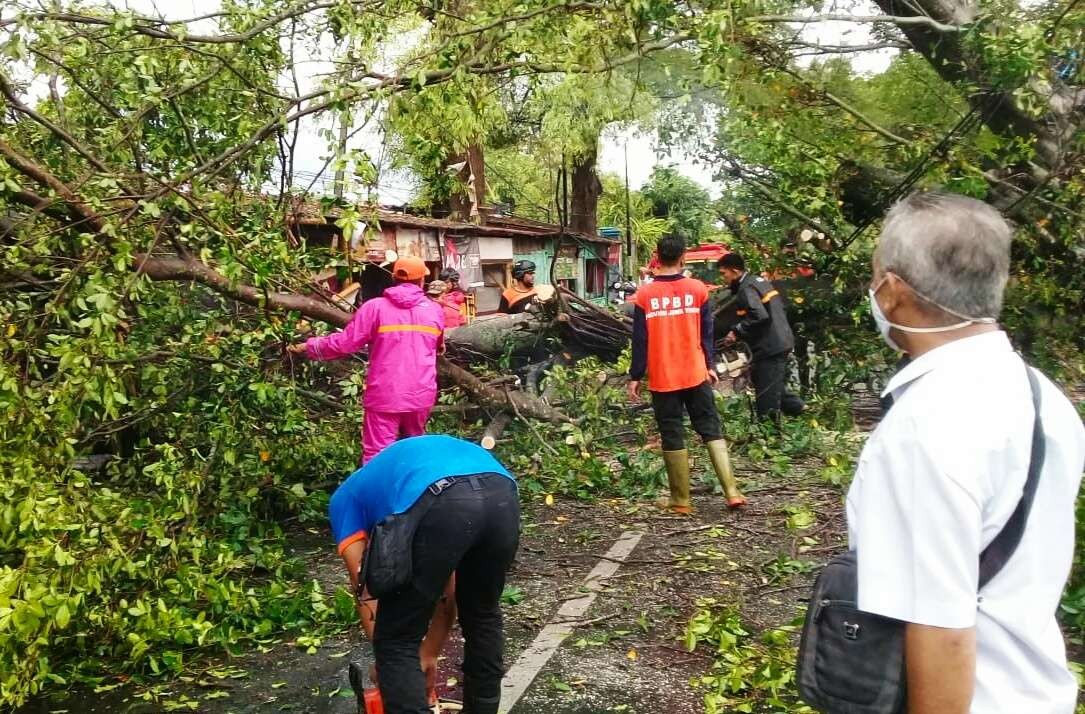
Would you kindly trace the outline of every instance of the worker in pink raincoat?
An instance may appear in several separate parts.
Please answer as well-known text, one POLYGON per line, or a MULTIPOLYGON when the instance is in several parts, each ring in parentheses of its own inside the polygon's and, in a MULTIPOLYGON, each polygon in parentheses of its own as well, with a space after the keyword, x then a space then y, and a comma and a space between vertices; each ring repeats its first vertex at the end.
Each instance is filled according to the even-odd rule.
POLYGON ((447 303, 445 299, 448 293, 448 287, 447 283, 441 280, 436 280, 429 283, 426 287, 426 293, 429 298, 442 307, 445 322, 446 330, 450 330, 463 324, 462 316, 457 308, 447 303))
POLYGON ((453 328, 466 324, 467 309, 466 307, 467 297, 459 283, 460 275, 455 269, 446 268, 441 271, 439 279, 447 283, 448 289, 440 299, 443 304, 451 308, 457 315, 453 316, 450 311, 446 309, 446 327, 453 328))
POLYGON ((393 273, 396 284, 385 290, 382 297, 371 299, 357 309, 350 323, 340 332, 310 339, 303 343, 292 345, 289 350, 313 360, 326 361, 347 357, 369 347, 369 364, 363 401, 364 411, 362 431, 363 464, 399 438, 424 434, 427 420, 437 396, 436 358, 444 349, 443 334, 445 323, 442 307, 425 296, 422 287, 429 270, 420 258, 405 257, 394 262, 393 273))

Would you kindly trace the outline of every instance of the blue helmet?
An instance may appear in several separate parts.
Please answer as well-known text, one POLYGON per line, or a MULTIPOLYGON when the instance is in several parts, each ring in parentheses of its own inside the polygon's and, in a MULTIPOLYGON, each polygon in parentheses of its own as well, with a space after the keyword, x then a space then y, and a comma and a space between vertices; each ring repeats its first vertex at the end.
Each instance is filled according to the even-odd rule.
POLYGON ((520 260, 515 263, 512 269, 512 276, 516 279, 522 279, 527 273, 536 273, 536 265, 533 261, 527 260, 520 260))

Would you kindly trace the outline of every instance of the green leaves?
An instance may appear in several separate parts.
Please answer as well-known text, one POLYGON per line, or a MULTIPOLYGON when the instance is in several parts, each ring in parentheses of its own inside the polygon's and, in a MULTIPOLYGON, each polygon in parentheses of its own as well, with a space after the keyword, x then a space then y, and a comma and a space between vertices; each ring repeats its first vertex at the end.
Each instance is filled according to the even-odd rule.
POLYGON ((793 625, 770 629, 756 637, 745 628, 737 607, 722 605, 712 598, 701 598, 684 634, 685 645, 691 652, 703 644, 714 651, 713 662, 708 673, 694 680, 694 686, 704 692, 705 713, 772 711, 793 714, 813 714, 813 710, 797 700, 794 636, 797 628, 793 625))
POLYGON ((74 557, 73 557, 58 544, 57 544, 53 551, 53 559, 56 564, 57 565, 62 567, 72 565, 76 562, 74 557))
POLYGON ((64 295, 44 294, 55 306, 48 318, 35 296, 0 295, 0 325, 15 327, 0 340, 20 357, 0 360, 0 469, 6 476, 0 497, 0 550, 16 558, 0 565, 0 705, 16 704, 45 684, 65 682, 74 665, 83 670, 174 675, 186 665, 179 648, 224 647, 302 627, 318 634, 356 615, 331 603, 319 586, 301 585, 297 566, 285 553, 285 535, 277 523, 286 512, 306 522, 323 520, 326 493, 310 493, 300 484, 318 474, 346 474, 356 461, 356 412, 313 420, 277 361, 267 362, 264 350, 280 338, 282 328, 264 324, 263 314, 239 316, 225 303, 171 285, 151 284, 134 299, 123 294, 131 279, 127 264, 114 271, 111 262, 74 276, 64 295), (100 470, 75 471, 72 464, 104 451, 113 452, 100 470))

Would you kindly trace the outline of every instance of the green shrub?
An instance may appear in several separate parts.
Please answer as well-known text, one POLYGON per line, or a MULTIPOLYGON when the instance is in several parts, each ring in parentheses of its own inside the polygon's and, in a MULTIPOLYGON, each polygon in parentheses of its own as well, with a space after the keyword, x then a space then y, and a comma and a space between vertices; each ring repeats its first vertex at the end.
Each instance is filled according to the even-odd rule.
POLYGON ((283 630, 331 625, 347 616, 285 551, 284 518, 322 519, 326 494, 309 492, 305 485, 348 472, 356 456, 356 414, 334 417, 335 428, 311 418, 286 373, 266 355, 265 345, 279 339, 272 328, 242 319, 220 324, 221 311, 202 306, 193 302, 154 298, 141 304, 137 321, 111 298, 81 299, 86 311, 66 326, 38 326, 26 318, 25 306, 0 301, 0 324, 11 325, 0 366, 0 607, 0 705, 17 705, 46 686, 76 680, 96 681, 105 673, 180 673, 197 648, 229 649, 245 641, 267 640, 283 630), (75 467, 93 453, 109 456, 101 469, 80 470, 75 467), (135 324, 127 333, 114 328, 125 319, 135 324))

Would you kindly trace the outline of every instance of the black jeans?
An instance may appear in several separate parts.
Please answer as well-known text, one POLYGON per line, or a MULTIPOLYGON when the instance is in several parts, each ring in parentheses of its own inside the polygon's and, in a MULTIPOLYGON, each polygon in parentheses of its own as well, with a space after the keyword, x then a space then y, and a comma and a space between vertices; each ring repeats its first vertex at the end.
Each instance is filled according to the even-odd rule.
POLYGON ((802 399, 786 388, 789 352, 778 355, 754 358, 749 375, 755 391, 755 407, 758 416, 762 418, 778 419, 781 412, 788 416, 796 416, 804 410, 805 405, 802 399))
POLYGON ((688 412, 692 426, 705 442, 722 439, 722 432, 720 420, 715 403, 714 392, 707 381, 696 387, 670 392, 651 392, 652 404, 656 421, 661 434, 662 447, 666 452, 685 449, 684 426, 684 413, 688 412))
POLYGON ((507 573, 518 547, 520 519, 517 489, 513 481, 497 474, 462 478, 439 495, 420 523, 412 545, 413 584, 380 600, 375 622, 374 649, 381 694, 386 714, 428 714, 425 680, 419 658, 419 648, 446 582, 454 571, 459 621, 464 635, 464 714, 496 714, 503 673, 503 624, 499 602, 507 573))

